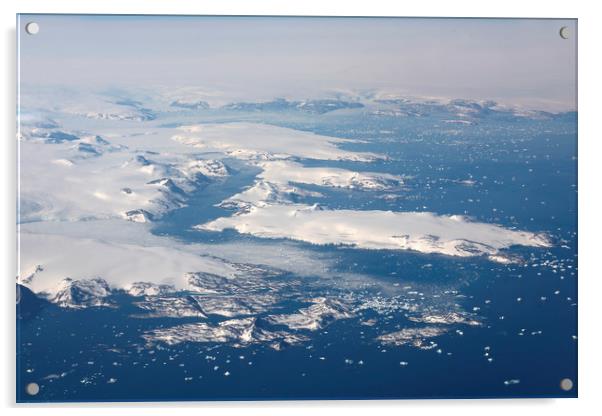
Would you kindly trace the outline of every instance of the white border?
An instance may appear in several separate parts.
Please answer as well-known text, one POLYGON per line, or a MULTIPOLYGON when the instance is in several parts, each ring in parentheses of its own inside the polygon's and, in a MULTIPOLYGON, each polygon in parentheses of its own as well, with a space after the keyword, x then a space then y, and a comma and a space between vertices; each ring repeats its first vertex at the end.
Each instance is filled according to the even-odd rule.
POLYGON ((356 1, 352 0, 302 0, 292 1, 258 0, 187 1, 183 0, 88 0, 80 2, 65 0, 2 0, 0 17, 3 37, 1 61, 3 88, 0 103, 3 131, 1 156, 3 198, 0 204, 2 231, 0 239, 4 281, 2 288, 2 325, 0 394, 2 398, 0 405, 7 408, 4 415, 37 413, 69 415, 91 414, 101 416, 121 408, 123 413, 170 415, 202 413, 208 414, 289 415, 325 415, 338 411, 353 416, 375 411, 380 415, 407 413, 468 416, 473 414, 502 415, 509 413, 544 412, 548 415, 587 414, 602 407, 598 389, 602 373, 600 363, 600 310, 602 291, 600 275, 596 260, 600 245, 600 172, 602 108, 599 77, 602 72, 599 42, 602 37, 602 15, 596 12, 596 2, 563 1, 527 2, 523 0, 508 0, 493 2, 463 0, 445 1, 425 0, 400 3, 383 0, 356 1), (16 12, 27 13, 106 13, 129 14, 337 15, 356 16, 434 16, 457 17, 546 17, 579 19, 579 277, 579 373, 580 399, 557 400, 480 400, 313 402, 257 402, 138 404, 101 404, 26 406, 14 404, 15 393, 14 288, 12 278, 16 274, 15 223, 16 161, 15 126, 16 67, 15 60, 15 16, 16 12))

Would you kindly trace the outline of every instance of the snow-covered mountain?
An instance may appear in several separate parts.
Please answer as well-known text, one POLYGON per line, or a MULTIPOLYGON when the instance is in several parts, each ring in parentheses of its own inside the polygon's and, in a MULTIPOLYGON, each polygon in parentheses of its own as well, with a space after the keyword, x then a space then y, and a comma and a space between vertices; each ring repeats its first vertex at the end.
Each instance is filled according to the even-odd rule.
POLYGON ((118 307, 117 296, 130 296, 136 318, 184 318, 197 321, 146 331, 143 336, 147 343, 222 342, 238 347, 263 342, 277 349, 309 340, 312 334, 339 320, 361 319, 366 310, 379 316, 396 311, 421 328, 381 334, 378 343, 426 347, 450 325, 477 325, 478 317, 466 313, 453 302, 441 303, 442 293, 432 294, 429 304, 417 304, 412 295, 389 283, 375 283, 364 276, 348 276, 336 269, 336 259, 318 256, 302 244, 368 250, 402 250, 459 257, 481 257, 507 266, 521 260, 511 254, 512 246, 548 247, 551 243, 545 234, 476 221, 462 215, 440 215, 430 212, 341 209, 332 207, 329 198, 334 193, 384 200, 392 195, 402 199, 411 176, 383 171, 389 159, 384 153, 368 151, 368 142, 254 121, 248 113, 287 116, 370 117, 377 125, 380 119, 432 118, 434 123, 468 129, 487 119, 570 117, 539 112, 524 112, 492 103, 457 99, 446 102, 396 98, 363 97, 235 101, 217 106, 195 96, 178 97, 170 94, 150 102, 138 97, 90 97, 52 106, 52 111, 26 110, 20 128, 20 286, 62 308, 118 307), (182 232, 207 236, 205 243, 185 242, 173 237, 153 234, 153 227, 208 189, 214 191, 222 187, 233 190, 210 203, 216 207, 209 218, 182 232), (334 286, 332 276, 344 276, 378 292, 350 297, 334 286), (224 243, 213 236, 231 229, 243 237, 235 243, 224 243), (200 122, 194 119, 215 111, 218 119, 200 122), (242 172, 238 188, 225 186, 242 172), (297 307, 282 308, 284 301, 296 302, 297 307), (396 295, 381 296, 381 288, 396 295))
POLYGON ((280 98, 271 101, 261 102, 237 102, 228 104, 222 107, 223 109, 247 112, 268 112, 297 111, 306 112, 312 114, 323 114, 337 110, 348 109, 356 109, 365 107, 361 102, 352 102, 334 99, 305 100, 301 101, 290 101, 284 98, 280 98))

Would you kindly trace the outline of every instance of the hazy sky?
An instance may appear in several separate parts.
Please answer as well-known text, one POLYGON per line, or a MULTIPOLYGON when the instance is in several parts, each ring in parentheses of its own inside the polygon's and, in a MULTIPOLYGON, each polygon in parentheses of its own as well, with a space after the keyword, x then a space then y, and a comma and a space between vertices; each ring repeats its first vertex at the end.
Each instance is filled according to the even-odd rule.
POLYGON ((103 87, 187 87, 192 86, 227 90, 245 98, 294 95, 310 97, 324 90, 381 90, 416 96, 486 99, 537 108, 558 110, 575 109, 576 77, 576 20, 365 18, 292 18, 99 16, 22 15, 19 24, 21 81, 27 84, 103 87), (32 37, 24 32, 24 25, 31 20, 40 24, 40 32, 32 37), (571 37, 566 41, 559 36, 559 28, 567 25, 571 37))

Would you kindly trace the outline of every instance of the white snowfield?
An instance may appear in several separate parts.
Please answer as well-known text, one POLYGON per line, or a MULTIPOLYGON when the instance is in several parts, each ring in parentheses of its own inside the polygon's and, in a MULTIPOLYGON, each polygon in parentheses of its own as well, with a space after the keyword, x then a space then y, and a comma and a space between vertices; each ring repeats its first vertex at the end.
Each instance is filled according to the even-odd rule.
POLYGON ((318 192, 314 192, 303 189, 293 185, 278 183, 274 183, 261 180, 255 182, 252 186, 241 192, 230 197, 217 205, 224 208, 235 208, 239 210, 246 210, 248 207, 257 205, 257 206, 275 202, 288 203, 294 197, 320 197, 323 195, 318 192))
POLYGON ((289 183, 309 184, 330 187, 346 188, 350 189, 383 190, 403 184, 403 179, 401 176, 383 173, 359 172, 336 168, 322 167, 305 167, 298 163, 287 161, 269 161, 256 164, 263 170, 257 177, 267 182, 284 184, 289 183))
MULTIPOLYGON (((296 244, 269 241, 269 239, 291 239, 319 245, 330 244, 369 249, 411 250, 460 256, 487 255, 494 261, 510 261, 501 250, 513 245, 548 246, 544 236, 469 221, 463 217, 407 212, 335 210, 293 202, 307 197, 318 198, 324 196, 318 191, 304 186, 358 190, 365 192, 397 191, 404 185, 404 176, 369 171, 364 164, 387 159, 381 154, 347 150, 360 141, 326 136, 287 128, 248 122, 212 123, 173 128, 163 126, 152 111, 135 101, 114 102, 94 99, 80 101, 70 97, 62 109, 51 100, 47 104, 39 102, 35 93, 33 103, 54 109, 45 113, 23 114, 20 136, 19 216, 20 258, 19 281, 38 293, 45 292, 67 306, 73 301, 73 295, 89 294, 89 304, 100 302, 106 287, 124 289, 138 295, 151 295, 173 290, 196 290, 220 281, 219 277, 235 279, 246 274, 233 263, 273 267, 299 275, 332 277, 332 259, 324 259, 296 244), (229 158, 259 168, 254 184, 217 204, 239 210, 233 216, 220 218, 195 227, 200 230, 221 231, 228 228, 267 239, 264 243, 250 242, 235 244, 187 244, 151 234, 152 223, 168 212, 185 206, 190 195, 200 184, 219 181, 236 172, 227 168, 229 158), (330 161, 363 162, 362 169, 345 169, 323 166, 330 161), (190 276, 200 276, 196 287, 191 288, 190 276), (303 163, 312 159, 312 168, 303 163)), ((302 314, 288 317, 308 319, 315 328, 322 324, 302 314)))
POLYGON ((262 205, 269 203, 290 201, 293 196, 308 197, 321 197, 320 192, 310 191, 296 186, 297 184, 314 185, 329 187, 364 190, 368 191, 373 190, 380 191, 402 186, 404 180, 401 176, 382 173, 356 172, 343 169, 323 167, 317 167, 307 168, 298 163, 287 161, 264 161, 254 164, 263 170, 257 175, 254 185, 239 193, 234 195, 218 204, 223 207, 235 207, 243 209, 251 205, 262 205))
POLYGON ((157 154, 153 152, 132 150, 122 145, 113 145, 103 138, 84 138, 56 143, 49 143, 39 140, 23 140, 20 144, 20 221, 73 221, 91 219, 124 218, 142 222, 142 216, 127 215, 132 211, 143 210, 152 215, 160 216, 170 210, 185 205, 184 196, 180 191, 191 191, 194 187, 193 181, 198 174, 213 178, 228 176, 227 170, 221 161, 207 160, 184 154, 157 154))
POLYGON ((82 282, 97 278, 104 279, 112 289, 123 289, 135 296, 147 295, 151 296, 184 290, 203 291, 198 285, 191 285, 190 273, 203 273, 218 277, 220 283, 247 284, 254 270, 266 269, 264 265, 298 275, 318 275, 326 277, 330 266, 329 260, 289 245, 275 244, 266 239, 265 244, 249 243, 197 244, 182 243, 170 238, 151 234, 149 224, 141 224, 116 219, 67 222, 34 222, 19 225, 20 251, 20 273, 18 281, 37 293, 43 292, 53 297, 65 287, 64 278, 82 282))
POLYGON ((52 295, 61 289, 62 278, 69 277, 75 279, 89 279, 100 277, 106 281, 111 287, 128 289, 134 282, 152 282, 158 284, 170 285, 180 290, 189 288, 185 273, 192 271, 203 271, 214 274, 234 277, 237 272, 231 265, 220 259, 200 255, 180 245, 172 247, 152 245, 119 243, 98 239, 47 234, 31 233, 21 230, 21 274, 27 285, 35 292, 44 292, 52 295))
POLYGON ((303 158, 366 161, 377 159, 378 155, 343 151, 334 147, 333 140, 339 143, 347 141, 300 132, 288 133, 288 129, 244 123, 234 123, 229 125, 200 125, 181 128, 189 135, 173 137, 179 142, 213 151, 222 151, 233 157, 252 160, 253 164, 261 169, 253 186, 222 201, 219 206, 239 209, 235 215, 221 218, 196 226, 198 230, 219 231, 229 229, 263 238, 296 240, 319 245, 332 244, 368 249, 409 250, 425 253, 433 253, 464 257, 486 255, 493 261, 507 263, 515 260, 499 251, 515 245, 547 247, 549 243, 544 235, 505 229, 500 226, 473 222, 462 216, 439 216, 432 213, 338 210, 330 210, 292 202, 297 197, 321 197, 319 192, 305 190, 296 185, 313 185, 371 191, 382 191, 403 185, 403 176, 372 172, 361 172, 329 167, 306 167, 290 158, 303 158))
POLYGON ((269 160, 298 158, 322 160, 346 160, 367 162, 377 159, 381 159, 385 156, 367 152, 354 152, 341 149, 338 145, 359 142, 355 140, 324 136, 312 133, 268 125, 252 123, 207 124, 186 126, 180 128, 181 133, 173 136, 172 140, 209 152, 219 152, 238 159, 249 160, 257 159, 269 160))
POLYGON ((549 243, 545 236, 527 232, 510 230, 496 225, 473 222, 462 216, 442 216, 426 212, 404 212, 337 210, 322 209, 316 205, 312 206, 300 204, 266 204, 261 206, 252 206, 249 210, 230 217, 223 217, 196 227, 201 230, 218 231, 233 229, 243 234, 249 234, 264 238, 297 240, 320 245, 341 245, 364 249, 411 250, 426 253, 435 253, 463 257, 479 255, 491 255, 493 260, 504 258, 498 251, 514 245, 541 247, 548 247, 549 243))
POLYGON ((44 109, 49 112, 56 112, 59 119, 70 118, 85 119, 86 124, 98 120, 105 122, 115 122, 126 121, 139 122, 144 120, 149 116, 144 113, 144 109, 139 107, 137 102, 133 101, 129 102, 112 99, 85 90, 69 90, 52 87, 38 86, 34 89, 24 88, 20 95, 22 109, 44 109))

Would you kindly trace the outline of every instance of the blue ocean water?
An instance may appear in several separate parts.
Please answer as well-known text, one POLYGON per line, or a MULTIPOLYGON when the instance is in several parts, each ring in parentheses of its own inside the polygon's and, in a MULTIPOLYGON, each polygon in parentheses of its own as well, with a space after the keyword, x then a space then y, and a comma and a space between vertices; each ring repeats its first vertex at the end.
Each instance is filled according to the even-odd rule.
MULTIPOLYGON (((17 389, 18 401, 192 400, 335 399, 509 397, 575 397, 577 393, 577 224, 576 129, 574 117, 540 120, 526 118, 486 119, 475 125, 449 126, 436 119, 382 117, 326 114, 319 117, 271 114, 236 115, 236 120, 253 120, 339 137, 363 140, 342 146, 351 150, 384 153, 389 159, 370 163, 303 161, 306 166, 331 166, 408 176, 404 188, 393 198, 377 198, 369 192, 319 188, 332 209, 416 211, 466 215, 479 221, 548 234, 554 245, 550 248, 514 247, 511 252, 529 260, 522 264, 503 265, 480 258, 458 258, 401 251, 367 250, 293 243, 307 250, 336 257, 338 271, 367 275, 379 280, 436 291, 457 290, 463 295, 454 299, 463 309, 477 313, 484 325, 459 327, 436 338, 437 348, 425 350, 409 346, 380 345, 374 338, 385 332, 416 325, 399 314, 368 327, 357 320, 338 320, 313 334, 310 342, 277 351, 263 344, 239 348, 226 345, 188 343, 147 348, 139 337, 145 330, 196 321, 192 318, 136 318, 131 297, 115 295, 119 307, 67 310, 47 305, 30 318, 17 321, 17 386, 36 381, 42 388, 34 398, 17 389), (570 391, 561 390, 560 381, 567 378, 575 383, 570 391)), ((188 206, 169 213, 154 227, 154 233, 192 242, 262 241, 230 231, 219 233, 192 231, 193 226, 226 214, 214 205, 252 183, 256 170, 228 161, 237 173, 224 183, 203 186, 189 198, 188 206)), ((308 283, 308 295, 319 295, 320 287, 308 283)), ((365 309, 362 318, 371 319, 375 313, 365 309)), ((332 288, 344 290, 345 282, 338 282, 332 288)), ((287 307, 294 311, 298 306, 293 299, 287 307)))

